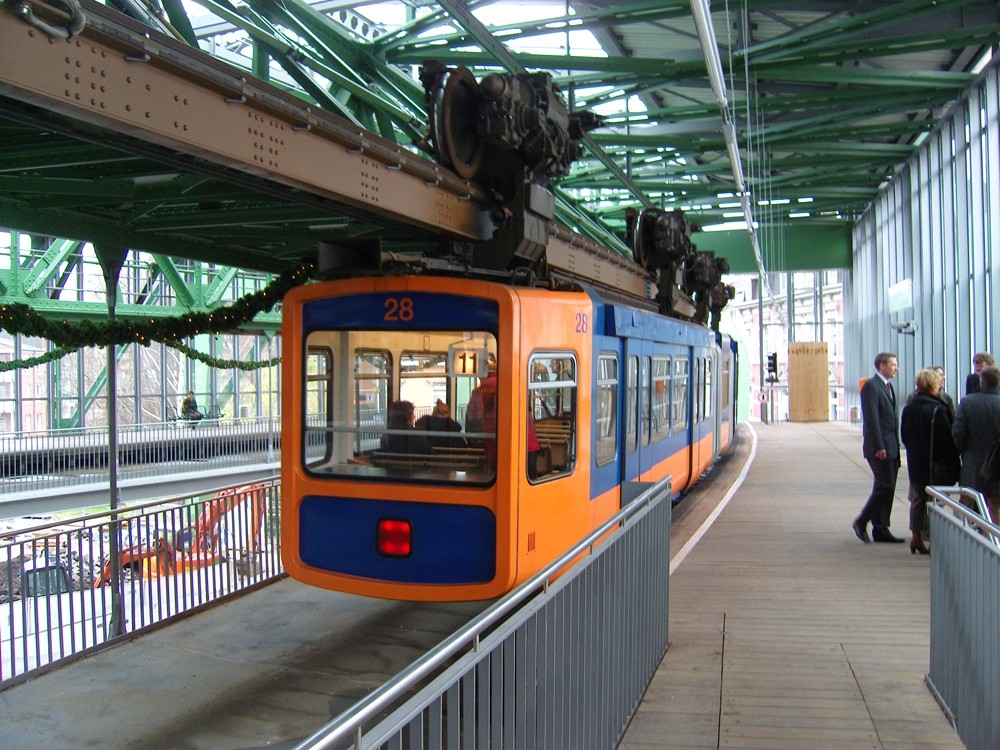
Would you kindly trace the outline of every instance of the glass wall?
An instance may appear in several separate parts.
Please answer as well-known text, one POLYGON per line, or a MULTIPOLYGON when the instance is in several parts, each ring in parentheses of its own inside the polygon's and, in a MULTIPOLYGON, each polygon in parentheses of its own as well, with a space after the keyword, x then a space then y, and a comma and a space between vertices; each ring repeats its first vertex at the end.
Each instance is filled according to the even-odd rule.
MULTIPOLYGON (((854 233, 854 275, 846 323, 848 383, 874 372, 873 357, 882 350, 898 354, 900 368, 899 383, 909 388, 918 369, 939 363, 945 367, 948 391, 956 400, 963 395, 964 383, 975 351, 992 351, 995 357, 1000 321, 994 301, 997 265, 1000 254, 1000 199, 1000 158, 998 73, 995 61, 887 186, 856 225, 854 233)), ((856 388, 850 394, 856 400, 856 388)))
MULTIPOLYGON (((119 346, 115 352, 117 391, 115 401, 119 425, 156 424, 177 414, 186 391, 192 390, 203 414, 231 418, 271 417, 280 413, 278 366, 250 367, 280 356, 280 340, 275 334, 234 332, 223 334, 200 334, 181 341, 198 356, 156 343, 148 347, 135 344, 119 346), (213 366, 230 361, 242 363, 237 367, 213 366)), ((108 424, 106 349, 89 347, 32 367, 0 370, 0 432, 41 432, 61 428, 98 427, 108 424)), ((160 320, 178 318, 190 312, 210 312, 265 287, 271 280, 267 275, 130 251, 120 272, 116 302, 118 318, 146 315, 160 320)), ((9 276, 16 282, 7 300, 32 304, 38 301, 50 311, 54 301, 69 320, 103 320, 107 315, 105 284, 101 268, 91 245, 67 240, 40 238, 0 229, 0 270, 18 268, 25 272, 9 276), (35 289, 23 281, 32 277, 47 279, 35 289)), ((45 339, 0 331, 0 363, 33 359, 51 352, 56 347, 45 339)), ((279 316, 271 313, 260 329, 277 330, 279 316)))

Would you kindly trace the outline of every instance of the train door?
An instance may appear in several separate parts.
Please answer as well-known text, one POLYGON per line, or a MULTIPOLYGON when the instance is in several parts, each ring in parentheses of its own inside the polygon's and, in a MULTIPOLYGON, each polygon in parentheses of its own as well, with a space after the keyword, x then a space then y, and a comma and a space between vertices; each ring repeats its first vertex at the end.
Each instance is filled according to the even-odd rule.
POLYGON ((651 342, 637 339, 628 339, 625 346, 624 425, 624 442, 623 481, 635 480, 649 474, 652 469, 652 454, 650 450, 650 435, 652 416, 651 410, 650 389, 653 348, 651 342))
POLYGON ((707 424, 705 420, 705 391, 706 361, 701 350, 694 349, 692 353, 692 382, 691 386, 692 404, 691 449, 691 474, 692 480, 697 478, 708 461, 706 441, 707 424))
POLYGON ((694 349, 693 354, 692 381, 692 478, 696 479, 711 463, 716 454, 718 437, 715 425, 717 410, 714 402, 715 382, 714 374, 715 368, 715 359, 706 349, 694 349))

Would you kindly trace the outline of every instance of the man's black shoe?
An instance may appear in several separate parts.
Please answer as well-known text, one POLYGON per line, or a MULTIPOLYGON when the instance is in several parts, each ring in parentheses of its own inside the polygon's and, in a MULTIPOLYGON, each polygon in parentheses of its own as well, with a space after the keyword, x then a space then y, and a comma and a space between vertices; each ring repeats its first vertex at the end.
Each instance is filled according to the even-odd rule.
POLYGON ((893 536, 887 529, 873 526, 872 533, 872 538, 874 542, 881 543, 904 543, 904 539, 893 536))
POLYGON ((856 535, 862 542, 867 543, 871 542, 866 529, 866 523, 862 523, 859 519, 854 521, 852 527, 856 535))

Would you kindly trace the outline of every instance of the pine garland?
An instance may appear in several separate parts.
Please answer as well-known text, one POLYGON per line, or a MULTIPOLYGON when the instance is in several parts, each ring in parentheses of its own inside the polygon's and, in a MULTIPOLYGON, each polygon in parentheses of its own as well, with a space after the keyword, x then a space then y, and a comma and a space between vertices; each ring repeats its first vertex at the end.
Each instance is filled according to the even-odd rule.
POLYGON ((26 359, 6 361, 0 362, 0 372, 5 372, 17 369, 26 369, 56 360, 73 353, 78 349, 57 348, 38 356, 26 359))
POLYGON ((167 343, 166 345, 184 354, 190 358, 200 361, 211 367, 219 369, 238 369, 244 371, 250 371, 279 364, 282 360, 278 356, 267 360, 250 362, 238 360, 215 358, 178 343, 167 343))
POLYGON ((214 367, 249 369, 277 364, 281 358, 255 363, 218 359, 204 355, 181 344, 181 340, 198 334, 230 331, 250 321, 259 313, 270 309, 292 288, 307 281, 313 270, 312 264, 304 264, 277 277, 265 288, 241 298, 229 306, 207 313, 190 313, 174 318, 140 322, 120 320, 76 322, 49 320, 27 305, 19 303, 0 305, 0 330, 24 336, 43 338, 56 344, 58 348, 34 358, 0 363, 0 372, 42 364, 67 355, 81 348, 131 344, 148 346, 154 341, 165 344, 214 367))

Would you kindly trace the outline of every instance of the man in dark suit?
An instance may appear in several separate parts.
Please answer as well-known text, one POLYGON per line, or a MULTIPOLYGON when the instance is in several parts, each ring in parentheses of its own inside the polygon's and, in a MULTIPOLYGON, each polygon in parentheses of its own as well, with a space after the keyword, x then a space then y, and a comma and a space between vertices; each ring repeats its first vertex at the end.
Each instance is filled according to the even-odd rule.
POLYGON ((966 396, 979 390, 980 386, 980 374, 983 369, 988 366, 995 366, 995 361, 991 354, 987 352, 978 352, 974 355, 973 364, 973 372, 968 375, 966 381, 966 396))
POLYGON ((875 359, 876 374, 867 380, 861 390, 861 403, 863 426, 863 454, 870 466, 874 479, 872 491, 865 505, 853 524, 853 529, 862 542, 904 542, 902 538, 894 537, 889 530, 890 518, 897 476, 900 465, 899 410, 898 401, 891 383, 892 378, 899 372, 896 354, 882 352, 875 359), (867 530, 868 523, 872 523, 872 534, 870 539, 867 530))

